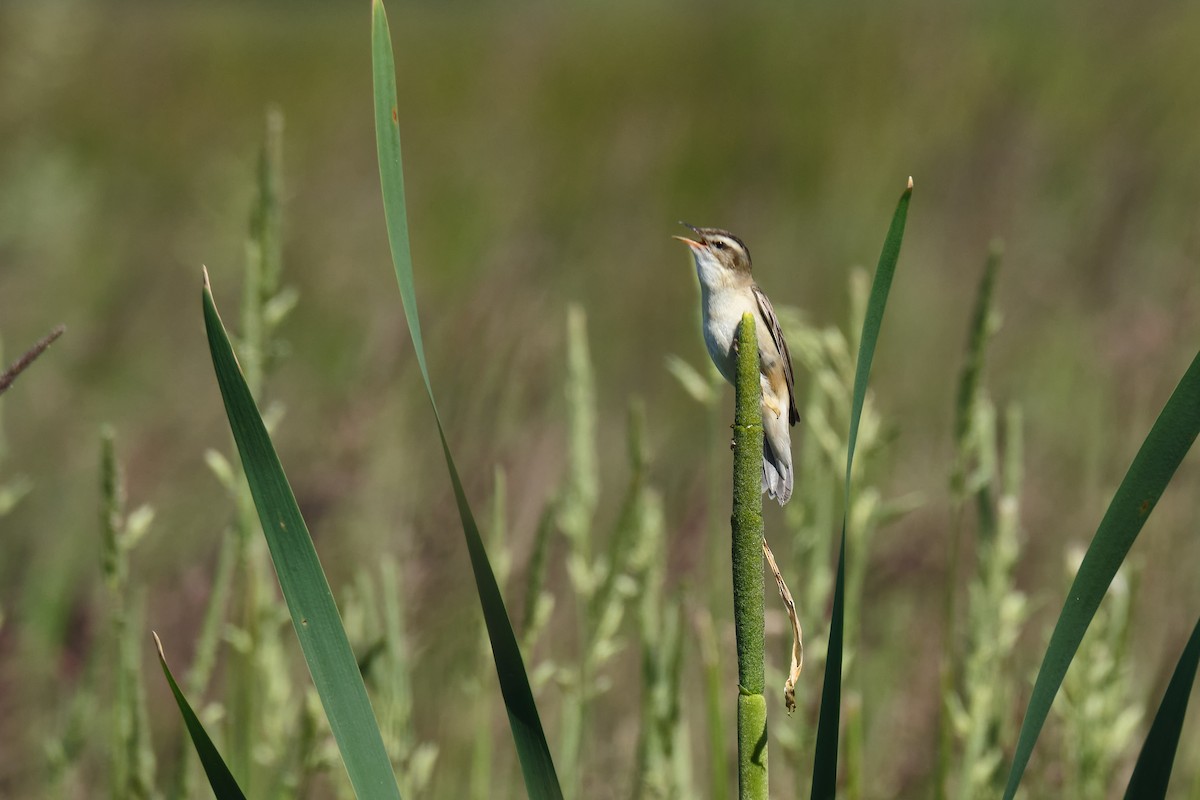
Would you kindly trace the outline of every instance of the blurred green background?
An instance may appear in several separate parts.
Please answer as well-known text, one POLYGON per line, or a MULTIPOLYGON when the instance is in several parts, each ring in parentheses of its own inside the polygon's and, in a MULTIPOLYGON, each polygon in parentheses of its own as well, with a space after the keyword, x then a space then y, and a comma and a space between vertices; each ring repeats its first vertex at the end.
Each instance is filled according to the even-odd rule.
MULTIPOLYGON (((558 484, 565 460, 562 386, 566 303, 585 308, 598 386, 602 521, 615 518, 623 477, 626 400, 645 400, 653 482, 664 492, 672 585, 725 588, 728 572, 708 573, 704 462, 723 435, 662 366, 671 352, 702 366, 694 274, 675 220, 729 228, 750 243, 758 280, 778 306, 798 306, 815 325, 844 324, 849 267, 874 265, 894 202, 910 173, 917 187, 872 384, 879 409, 896 428, 881 482, 889 496, 921 492, 924 504, 876 537, 862 610, 863 659, 873 667, 865 753, 871 797, 927 793, 932 765, 954 390, 974 288, 991 238, 1007 244, 996 296, 1004 320, 989 357, 988 380, 997 403, 1022 402, 1027 426, 1020 583, 1035 609, 1020 686, 1030 683, 1064 593, 1063 549, 1088 538, 1131 457, 1200 342, 1200 6, 1174 3, 840 4, 404 5, 391 7, 415 274, 435 389, 473 504, 486 506, 494 464, 507 468, 514 574, 521 576, 541 509, 558 484)), ((68 332, 3 398, 8 450, 0 481, 22 473, 34 489, 0 525, 0 794, 38 797, 42 751, 104 630, 98 529, 98 426, 113 423, 133 505, 150 502, 159 513, 133 565, 149 594, 147 624, 162 635, 174 662, 186 665, 212 579, 220 532, 230 513, 202 455, 229 442, 200 317, 200 267, 207 264, 217 300, 234 327, 264 108, 275 103, 286 117, 284 271, 300 300, 281 333, 290 346, 267 391, 287 408, 274 438, 335 589, 384 551, 401 557, 415 647, 416 730, 441 745, 432 794, 451 797, 465 729, 491 714, 499 758, 514 763, 498 710, 455 708, 452 685, 471 673, 478 612, 455 512, 400 310, 382 218, 371 111, 369 5, 338 4, 9 2, 0 6, 0 328, 7 361, 60 321, 68 332)), ((1132 655, 1138 698, 1154 704, 1196 615, 1200 460, 1190 454, 1138 544, 1132 655)), ((637 692, 607 700, 593 730, 588 797, 624 796, 604 778, 629 761, 637 692)), ((149 673, 152 731, 169 765, 181 730, 164 686, 149 673)), ((1179 772, 1197 769, 1195 721, 1184 734, 1179 772)), ((637 661, 621 660, 610 670, 615 683, 637 686, 637 661)), ((771 725, 814 726, 802 713, 771 725)), ((550 583, 565 581, 551 551, 550 583)), ((768 510, 768 538, 783 517, 768 510)), ((509 611, 524 602, 515 580, 509 611)))

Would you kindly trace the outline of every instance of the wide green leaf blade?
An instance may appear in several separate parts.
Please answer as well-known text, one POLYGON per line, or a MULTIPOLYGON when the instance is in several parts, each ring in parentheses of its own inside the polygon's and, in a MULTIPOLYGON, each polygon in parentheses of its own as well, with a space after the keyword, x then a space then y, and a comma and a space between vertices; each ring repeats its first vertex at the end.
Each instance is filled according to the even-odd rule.
POLYGON ((1081 641, 1115 574, 1183 458, 1200 432, 1200 357, 1198 353, 1148 434, 1108 507, 1077 573, 1053 633, 1036 680, 1021 728, 1004 797, 1009 800, 1014 796, 1053 701, 1081 641))
POLYGON ((203 296, 204 316, 211 355, 226 410, 279 582, 308 666, 356 794, 360 798, 400 797, 395 777, 353 653, 314 546, 280 462, 238 364, 211 295, 206 272, 203 296))
POLYGON ((846 528, 850 505, 851 474, 858 432, 871 368, 889 293, 900 252, 912 190, 912 178, 902 194, 888 230, 874 277, 864 318, 857 363, 848 438, 843 524, 831 617, 829 640, 815 748, 811 797, 815 800, 835 797, 837 785, 843 650, 846 528))
POLYGON ((1125 794, 1126 800, 1146 800, 1165 797, 1167 790, 1179 739, 1198 665, 1200 661, 1200 621, 1198 621, 1178 662, 1142 748, 1125 794))
POLYGON ((431 404, 462 523, 464 535, 496 665, 501 690, 529 797, 535 798, 562 798, 562 793, 532 693, 520 650, 481 538, 451 454, 434 397, 425 357, 416 301, 408 233, 401 157, 394 61, 390 33, 382 1, 373 0, 372 55, 377 146, 386 223, 397 281, 417 360, 431 404))
POLYGON ((189 734, 217 800, 244 800, 244 795, 211 739, 176 682, 167 664, 162 645, 157 633, 153 633, 162 670, 177 703, 189 734))

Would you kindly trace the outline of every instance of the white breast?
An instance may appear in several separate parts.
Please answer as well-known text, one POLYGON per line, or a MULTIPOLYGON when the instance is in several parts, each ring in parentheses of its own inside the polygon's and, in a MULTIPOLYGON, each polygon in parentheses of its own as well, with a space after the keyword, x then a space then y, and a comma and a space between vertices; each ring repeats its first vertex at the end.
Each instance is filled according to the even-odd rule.
POLYGON ((738 325, 745 313, 757 314, 753 293, 721 288, 710 291, 706 286, 702 291, 704 326, 703 335, 710 356, 720 372, 731 384, 736 383, 736 361, 732 349, 738 325))

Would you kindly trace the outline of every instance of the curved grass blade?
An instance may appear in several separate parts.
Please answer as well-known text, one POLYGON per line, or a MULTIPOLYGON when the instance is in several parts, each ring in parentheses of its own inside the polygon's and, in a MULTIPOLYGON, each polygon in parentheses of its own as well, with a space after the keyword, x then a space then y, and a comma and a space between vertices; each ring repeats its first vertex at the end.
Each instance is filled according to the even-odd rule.
POLYGON ((264 424, 238 364, 212 298, 206 271, 203 294, 205 324, 213 363, 226 411, 279 581, 308 667, 356 794, 360 798, 400 797, 393 771, 355 659, 333 597, 310 536, 264 424))
POLYGON ((387 18, 381 0, 374 0, 372 19, 372 55, 377 146, 385 215, 393 262, 410 335, 434 415, 461 520, 466 543, 492 649, 501 690, 529 797, 535 798, 562 798, 562 793, 526 673, 521 653, 481 538, 452 457, 437 408, 426 363, 416 301, 406 215, 395 81, 395 67, 387 18))
POLYGON ((1200 621, 1198 621, 1178 662, 1142 748, 1124 796, 1127 800, 1165 798, 1188 702, 1200 659, 1200 621))
POLYGON ((1041 665, 1021 728, 1004 797, 1009 800, 1014 797, 1036 741, 1069 666, 1090 623, 1115 574, 1183 458, 1200 432, 1200 357, 1198 353, 1148 434, 1106 511, 1072 585, 1041 665))
POLYGON ((827 656, 815 748, 811 797, 815 800, 835 797, 837 784, 843 649, 846 527, 850 504, 851 474, 858 432, 869 376, 890 289, 900 252, 912 189, 911 177, 896 208, 886 237, 873 281, 864 318, 858 356, 848 438, 843 524, 835 585, 827 656))
POLYGON ((163 672, 176 701, 185 724, 217 800, 244 800, 244 794, 209 736, 177 684, 167 664, 161 641, 156 633, 152 632, 163 672))

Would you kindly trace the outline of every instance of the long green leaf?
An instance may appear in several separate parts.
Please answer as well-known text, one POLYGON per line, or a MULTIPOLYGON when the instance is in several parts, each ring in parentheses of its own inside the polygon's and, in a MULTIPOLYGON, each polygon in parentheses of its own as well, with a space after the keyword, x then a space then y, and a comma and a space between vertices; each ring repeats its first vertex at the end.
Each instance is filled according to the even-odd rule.
POLYGON ((209 736, 176 682, 167 664, 161 641, 156 633, 152 633, 155 641, 162 670, 176 701, 185 724, 217 800, 244 800, 244 794, 209 736))
POLYGON ((837 784, 843 649, 846 528, 850 505, 851 474, 857 438, 870 372, 889 293, 900 252, 912 189, 911 178, 898 203, 886 237, 873 281, 864 318, 858 356, 848 438, 843 523, 831 618, 830 634, 815 749, 811 797, 815 800, 835 797, 837 784))
POLYGON ((317 553, 256 405, 237 362, 212 297, 206 272, 203 295, 205 324, 214 367, 229 420, 283 594, 314 683, 357 796, 361 798, 400 797, 395 778, 365 687, 317 553))
POLYGON ((425 356, 417 308, 410 251, 403 180, 394 61, 387 18, 381 0, 373 0, 372 54, 377 145, 385 216, 396 277, 417 360, 431 404, 462 523, 464 535, 496 665, 502 694, 530 798, 562 798, 562 793, 513 629, 449 448, 432 389, 425 356))
POLYGON ((1166 794, 1181 731, 1200 658, 1200 621, 1198 621, 1178 662, 1142 748, 1125 794, 1126 800, 1147 800, 1151 798, 1164 798, 1166 794))
POLYGON ((1107 509, 1078 571, 1053 633, 1036 680, 1018 739, 1004 797, 1009 800, 1014 797, 1035 744, 1068 668, 1101 601, 1118 569, 1183 458, 1200 432, 1200 357, 1198 353, 1151 429, 1107 509))

